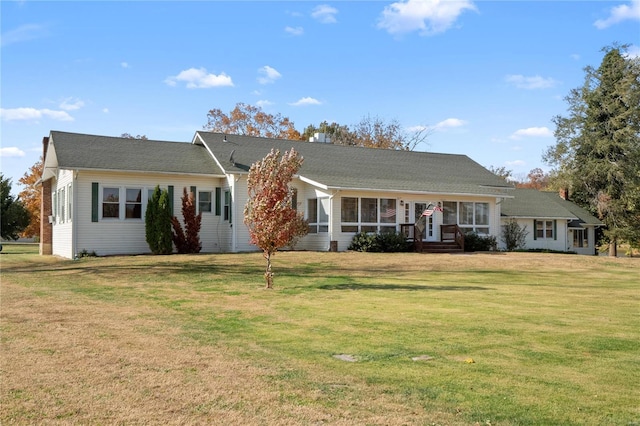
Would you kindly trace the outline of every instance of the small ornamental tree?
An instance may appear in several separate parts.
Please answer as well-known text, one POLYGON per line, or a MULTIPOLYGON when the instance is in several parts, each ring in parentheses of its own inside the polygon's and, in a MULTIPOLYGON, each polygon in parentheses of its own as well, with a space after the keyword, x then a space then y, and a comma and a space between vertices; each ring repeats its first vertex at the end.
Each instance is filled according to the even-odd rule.
POLYGON ((157 185, 148 203, 145 218, 145 228, 146 240, 153 254, 169 254, 173 253, 171 223, 171 215, 168 190, 161 190, 157 185))
POLYGON ((182 205, 182 209, 183 221, 185 225, 184 231, 178 217, 172 216, 173 233, 172 237, 178 253, 199 253, 202 247, 199 235, 201 224, 202 214, 201 212, 196 215, 195 196, 194 192, 187 192, 186 186, 183 190, 182 205))
POLYGON ((526 237, 530 233, 526 230, 527 226, 521 227, 515 219, 510 219, 508 223, 505 225, 503 227, 501 238, 502 242, 504 242, 507 251, 513 251, 519 249, 524 249, 526 245, 526 237))
POLYGON ((250 241, 262 250, 267 263, 265 274, 266 288, 273 288, 273 276, 271 264, 271 256, 280 248, 293 245, 298 238, 307 234, 308 230, 308 225, 301 214, 296 211, 292 204, 292 192, 290 188, 290 182, 302 164, 303 159, 293 148, 281 156, 279 151, 272 149, 270 153, 260 161, 253 163, 249 171, 248 182, 249 199, 244 209, 244 222, 249 229, 250 241))

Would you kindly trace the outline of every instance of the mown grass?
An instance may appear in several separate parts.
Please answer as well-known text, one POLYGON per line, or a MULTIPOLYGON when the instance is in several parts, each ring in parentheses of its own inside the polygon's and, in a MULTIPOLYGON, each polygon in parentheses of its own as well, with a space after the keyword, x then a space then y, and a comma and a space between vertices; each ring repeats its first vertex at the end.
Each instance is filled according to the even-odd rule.
MULTIPOLYGON (((335 413, 348 420, 359 409, 378 413, 366 422, 392 425, 414 419, 416 424, 613 424, 640 424, 640 261, 632 259, 520 253, 504 254, 442 255, 286 252, 274 256, 275 291, 262 290, 263 258, 258 254, 89 258, 73 261, 37 256, 29 246, 8 245, 2 254, 2 281, 26 290, 31 297, 48 299, 52 303, 82 304, 86 301, 152 317, 159 323, 139 333, 162 334, 163 328, 178 330, 176 338, 188 347, 223 348, 239 360, 266 373, 256 385, 275 389, 279 404, 335 413), (349 363, 334 358, 338 354, 350 354, 358 361, 349 363), (412 361, 419 355, 430 355, 429 361, 412 361)), ((17 386, 2 391, 4 420, 21 410, 17 386)), ((3 324, 3 340, 15 338, 11 322, 3 324)), ((232 407, 251 415, 251 400, 232 407)), ((205 403, 198 410, 220 410, 205 403)), ((10 382, 12 372, 2 371, 10 382)))

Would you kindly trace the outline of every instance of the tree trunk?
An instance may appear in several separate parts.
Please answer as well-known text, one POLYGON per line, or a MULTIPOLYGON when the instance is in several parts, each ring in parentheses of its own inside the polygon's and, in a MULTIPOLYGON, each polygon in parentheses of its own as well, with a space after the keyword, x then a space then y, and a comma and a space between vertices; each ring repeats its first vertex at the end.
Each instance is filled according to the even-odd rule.
POLYGON ((609 256, 612 257, 617 257, 617 238, 616 240, 615 238, 610 241, 609 250, 609 256))
POLYGON ((272 289, 273 287, 273 274, 271 268, 271 260, 270 262, 271 253, 266 253, 265 257, 267 261, 267 266, 265 274, 264 274, 266 282, 266 289, 272 289))

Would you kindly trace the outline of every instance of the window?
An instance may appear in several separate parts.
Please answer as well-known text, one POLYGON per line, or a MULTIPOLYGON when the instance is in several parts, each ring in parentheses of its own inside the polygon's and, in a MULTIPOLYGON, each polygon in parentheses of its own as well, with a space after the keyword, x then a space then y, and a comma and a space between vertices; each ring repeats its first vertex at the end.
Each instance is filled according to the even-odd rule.
POLYGON ((393 233, 397 231, 397 219, 398 215, 396 199, 376 198, 341 197, 341 231, 347 233, 353 232, 386 233, 393 233))
POLYGON ((536 220, 534 223, 534 239, 555 239, 555 220, 536 220))
POLYGON ((479 234, 489 234, 489 203, 471 202, 459 202, 445 201, 443 204, 443 224, 458 224, 463 232, 475 232, 479 234))
POLYGON ((142 189, 138 188, 134 189, 129 189, 129 187, 126 191, 125 214, 125 219, 142 219, 142 189))
POLYGON ((58 204, 60 221, 61 223, 65 222, 66 217, 65 216, 65 207, 66 203, 65 196, 65 188, 63 187, 58 191, 59 197, 58 204))
POLYGON ((102 217, 105 218, 116 218, 116 219, 120 217, 119 210, 119 199, 120 201, 119 192, 119 188, 115 187, 103 187, 102 195, 102 217))
POLYGON ((358 232, 358 198, 352 197, 341 197, 341 221, 342 223, 341 228, 342 232, 358 232))
POLYGON ((309 227, 309 233, 324 233, 328 232, 329 213, 329 198, 315 198, 307 200, 307 211, 309 227))
POLYGON ((586 229, 574 229, 573 232, 573 246, 577 248, 584 248, 588 247, 588 230, 586 229))
POLYGON ((231 209, 231 193, 229 190, 225 190, 227 191, 224 191, 224 201, 223 218, 231 223, 232 222, 231 209))
POLYGON ((212 213, 212 191, 199 191, 198 194, 198 204, 199 212, 203 212, 212 213))
POLYGON ((361 201, 362 206, 361 209, 361 222, 366 223, 378 223, 378 217, 377 212, 378 199, 374 198, 362 198, 361 201))
POLYGON ((291 191, 291 208, 296 211, 298 210, 298 189, 296 188, 291 188, 290 193, 291 191))
POLYGON ((71 221, 72 219, 72 187, 70 183, 67 187, 67 210, 68 220, 71 221))
POLYGON ((57 223, 59 220, 57 216, 58 215, 57 206, 57 201, 58 195, 56 191, 53 191, 52 194, 52 206, 53 206, 52 210, 52 214, 54 218, 54 223, 57 223))

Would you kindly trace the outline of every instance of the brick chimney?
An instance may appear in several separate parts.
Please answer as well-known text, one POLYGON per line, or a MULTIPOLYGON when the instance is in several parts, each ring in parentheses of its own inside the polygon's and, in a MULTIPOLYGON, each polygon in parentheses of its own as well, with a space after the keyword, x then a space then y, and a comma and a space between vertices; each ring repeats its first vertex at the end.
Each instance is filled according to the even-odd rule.
MULTIPOLYGON (((52 180, 41 181, 41 213, 40 246, 40 255, 52 255, 52 225, 49 221, 49 216, 53 215, 52 208, 52 180)), ((44 137, 42 142, 43 144, 43 165, 46 160, 47 151, 48 149, 49 137, 44 137)))
POLYGON ((559 196, 563 199, 568 201, 569 199, 569 189, 567 188, 561 188, 559 191, 559 196))

